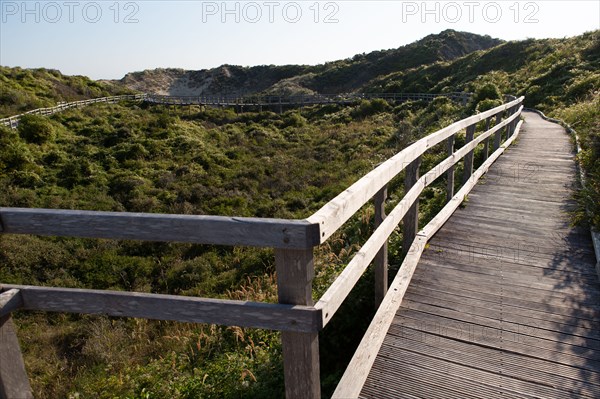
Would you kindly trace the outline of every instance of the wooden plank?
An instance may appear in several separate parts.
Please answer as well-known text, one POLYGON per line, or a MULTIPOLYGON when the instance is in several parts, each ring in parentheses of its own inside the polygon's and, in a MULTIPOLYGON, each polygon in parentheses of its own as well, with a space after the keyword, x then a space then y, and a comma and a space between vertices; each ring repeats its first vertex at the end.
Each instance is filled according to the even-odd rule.
POLYGON ((22 307, 23 303, 19 290, 15 289, 11 289, 7 291, 0 293, 0 318, 9 315, 13 311, 18 309, 22 307))
POLYGON ((450 217, 455 210, 463 201, 465 197, 471 190, 480 178, 489 168, 494 162, 514 140, 518 135, 522 122, 520 122, 515 131, 515 134, 508 140, 485 161, 457 193, 431 221, 421 230, 420 234, 428 237, 432 237, 450 217))
POLYGON ((28 286, 2 284, 2 290, 18 289, 22 297, 24 310, 33 310, 89 314, 99 314, 122 317, 128 317, 198 323, 206 323, 289 331, 315 332, 321 328, 321 316, 319 311, 309 306, 273 304, 244 301, 227 300, 131 292, 28 286))
POLYGON ((318 232, 319 226, 302 220, 270 219, 197 215, 177 215, 138 213, 14 208, 0 208, 0 216, 5 233, 16 234, 31 234, 53 236, 65 236, 95 238, 128 239, 155 241, 187 242, 222 245, 241 245, 282 248, 309 248, 319 243, 318 232))
POLYGON ((418 235, 413 242, 412 250, 408 253, 390 287, 387 295, 376 313, 359 346, 340 381, 337 386, 332 398, 356 398, 360 393, 379 350, 385 338, 387 331, 393 320, 396 312, 400 306, 426 243, 426 238, 418 235))
MULTIPOLYGON (((313 332, 282 332, 282 343, 284 371, 286 399, 316 399, 320 398, 320 371, 318 333, 315 329, 313 332)), ((278 296, 280 304, 295 304, 307 306, 313 305, 312 294, 312 281, 314 277, 314 262, 312 250, 288 250, 276 249, 275 254, 278 290, 278 296)))
MULTIPOLYGON (((375 298, 375 308, 378 308, 387 292, 388 286, 388 240, 386 240, 379 251, 376 255, 374 260, 375 298)), ((375 213, 375 228, 379 227, 386 217, 385 208, 385 202, 387 198, 387 185, 376 194, 374 199, 375 213)))
POLYGON ((21 353, 19 344, 10 315, 0 317, 0 399, 33 399, 31 389, 21 353))
POLYGON ((442 304, 437 301, 418 300, 413 297, 407 297, 403 304, 403 310, 414 311, 413 315, 422 314, 432 314, 454 320, 463 321, 479 325, 491 331, 497 331, 497 336, 503 339, 521 339, 532 345, 537 341, 539 346, 546 349, 555 347, 554 341, 560 336, 560 342, 569 354, 582 352, 582 350, 596 352, 600 347, 600 340, 592 334, 578 335, 568 333, 566 329, 560 331, 556 325, 543 324, 539 322, 523 321, 527 318, 512 321, 505 318, 503 309, 499 311, 479 310, 474 308, 455 306, 448 304, 442 304))
POLYGON ((528 327, 524 327, 522 333, 508 332, 475 322, 441 316, 434 314, 403 309, 397 316, 389 330, 389 334, 401 334, 399 328, 405 325, 444 337, 499 350, 513 352, 559 364, 597 371, 600 371, 600 359, 597 351, 584 347, 566 344, 562 344, 558 338, 551 340, 542 339, 528 334, 528 327))

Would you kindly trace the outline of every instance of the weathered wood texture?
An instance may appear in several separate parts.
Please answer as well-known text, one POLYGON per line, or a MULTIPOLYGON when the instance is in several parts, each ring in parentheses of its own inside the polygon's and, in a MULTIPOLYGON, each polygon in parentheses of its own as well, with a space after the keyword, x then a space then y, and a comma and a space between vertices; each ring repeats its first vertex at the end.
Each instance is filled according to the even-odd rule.
POLYGON ((18 309, 22 307, 23 303, 21 295, 18 289, 11 289, 7 291, 0 293, 0 318, 9 315, 13 311, 18 309))
POLYGON ((19 344, 10 315, 0 317, 0 399, 28 399, 33 398, 28 378, 21 353, 19 344))
MULTIPOLYGON (((287 399, 320 399, 320 372, 318 331, 306 333, 298 332, 281 332, 284 367, 285 389, 287 399)), ((295 304, 309 306, 313 305, 312 292, 312 281, 314 277, 314 262, 312 249, 308 250, 288 250, 276 249, 275 254, 278 290, 278 297, 280 304, 295 304)))
POLYGON ((22 310, 34 310, 117 316, 199 323, 209 323, 262 328, 286 331, 314 332, 319 330, 321 325, 321 316, 319 311, 307 306, 300 306, 202 298, 155 294, 101 290, 75 289, 12 285, 2 284, 0 289, 5 290, 17 289, 22 300, 22 310))
POLYGON ((597 330, 600 313, 600 286, 594 272, 595 259, 588 231, 571 226, 567 211, 573 209, 573 184, 576 180, 576 171, 568 136, 562 127, 544 121, 536 114, 526 113, 518 142, 491 167, 482 183, 475 186, 465 207, 457 210, 437 233, 424 252, 402 303, 377 355, 360 396, 370 398, 600 398, 600 335, 597 330))
MULTIPOLYGON (((388 286, 388 241, 386 240, 374 259, 375 297, 375 307, 378 308, 387 292, 388 286)), ((385 207, 385 203, 388 195, 387 190, 387 185, 378 192, 374 198, 375 216, 375 228, 379 227, 385 218, 386 216, 385 207)))
MULTIPOLYGON (((402 250, 403 254, 407 254, 417 233, 419 226, 419 201, 417 197, 410 207, 403 219, 403 233, 402 250)), ((421 157, 418 157, 409 164, 405 171, 404 188, 405 192, 409 192, 412 187, 416 184, 419 179, 419 171, 421 163, 421 157)))
POLYGON ((309 248, 319 243, 319 225, 300 220, 192 215, 179 215, 136 213, 16 208, 0 208, 0 218, 3 228, 3 233, 121 239, 131 239, 155 241, 187 242, 222 245, 241 245, 282 248, 309 248))

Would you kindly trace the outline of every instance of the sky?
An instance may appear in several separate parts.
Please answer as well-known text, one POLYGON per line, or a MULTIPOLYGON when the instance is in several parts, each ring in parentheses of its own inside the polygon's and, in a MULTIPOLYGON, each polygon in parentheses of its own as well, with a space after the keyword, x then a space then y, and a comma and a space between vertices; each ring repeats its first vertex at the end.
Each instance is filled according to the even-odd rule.
POLYGON ((317 64, 351 57, 356 54, 398 47, 447 29, 470 32, 508 40, 569 37, 600 28, 600 0, 569 1, 561 0, 518 1, 514 0, 478 1, 367 1, 266 0, 248 1, 168 1, 164 0, 110 1, 19 1, 0 0, 0 66, 41 67, 56 69, 68 75, 85 75, 95 79, 119 79, 129 72, 158 68, 208 69, 224 64, 244 65, 317 64))

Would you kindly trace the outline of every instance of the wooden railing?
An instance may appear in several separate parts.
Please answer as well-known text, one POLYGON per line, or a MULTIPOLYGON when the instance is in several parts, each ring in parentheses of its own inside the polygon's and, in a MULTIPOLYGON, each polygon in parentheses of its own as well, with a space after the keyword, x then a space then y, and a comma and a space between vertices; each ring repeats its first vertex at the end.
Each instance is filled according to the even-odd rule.
POLYGON ((216 95, 188 96, 167 96, 151 94, 146 94, 145 101, 147 102, 171 105, 200 105, 233 106, 241 107, 246 106, 259 106, 263 107, 315 105, 332 104, 350 104, 365 99, 382 99, 393 102, 402 102, 412 100, 418 100, 431 101, 438 97, 447 97, 454 101, 466 104, 471 97, 473 93, 461 92, 439 94, 423 93, 353 93, 331 94, 310 94, 288 95, 252 95, 238 96, 216 95))
POLYGON ((0 119, 0 125, 8 126, 13 129, 17 127, 21 118, 26 115, 50 115, 72 108, 78 108, 97 103, 115 103, 120 101, 133 100, 141 100, 145 98, 145 94, 138 94, 136 95, 127 95, 104 97, 78 101, 61 103, 54 107, 34 109, 20 114, 0 119))
POLYGON ((105 97, 62 103, 54 107, 34 109, 20 114, 0 119, 0 124, 16 130, 21 118, 26 115, 51 115, 68 109, 81 107, 98 103, 115 103, 121 101, 144 101, 148 103, 166 105, 198 105, 236 107, 241 111, 245 107, 279 107, 280 112, 286 106, 300 106, 334 104, 351 104, 363 99, 373 99, 378 98, 394 102, 402 102, 412 100, 418 100, 431 101, 438 97, 446 97, 465 105, 471 97, 473 93, 463 92, 437 94, 421 93, 358 93, 336 94, 294 95, 259 95, 237 96, 224 95, 196 96, 168 96, 152 94, 142 94, 105 97))
POLYGON ((134 317, 163 320, 255 327, 281 331, 286 398, 319 398, 320 394, 318 332, 325 327, 371 262, 375 259, 377 300, 381 305, 359 349, 336 391, 336 397, 353 397, 362 385, 389 323, 401 301, 425 244, 455 210, 480 177, 515 138, 520 128, 521 97, 495 108, 459 121, 415 142, 370 172, 305 220, 210 216, 175 215, 15 208, 0 208, 0 233, 143 240, 228 245, 242 245, 274 248, 278 291, 278 304, 128 292, 8 285, 0 284, 0 397, 31 397, 30 388, 10 316, 13 310, 35 310, 134 317), (377 228, 315 305, 312 298, 312 281, 314 277, 313 249, 324 242, 373 197, 375 203, 377 228), (418 231, 418 198, 423 189, 445 174, 448 181, 448 204, 423 230, 418 231), (388 291, 387 264, 387 240, 402 220, 404 224, 403 246, 407 255, 388 291), (421 157, 429 148, 447 141, 448 157, 420 178, 419 169, 421 157), (384 205, 387 198, 387 184, 405 170, 405 195, 389 215, 385 215, 384 205), (464 158, 463 186, 454 194, 455 164, 464 158), (473 155, 477 146, 482 146, 485 162, 473 173, 473 155), (458 150, 454 150, 454 137, 466 128, 466 144, 458 150), (485 130, 476 136, 476 128, 482 121, 485 130))

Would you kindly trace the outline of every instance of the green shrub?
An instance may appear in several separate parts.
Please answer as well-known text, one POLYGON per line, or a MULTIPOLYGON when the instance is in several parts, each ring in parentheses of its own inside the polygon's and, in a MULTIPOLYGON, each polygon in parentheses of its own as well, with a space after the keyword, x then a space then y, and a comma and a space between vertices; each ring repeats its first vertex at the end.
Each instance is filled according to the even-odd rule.
POLYGON ((18 130, 20 136, 29 143, 40 144, 50 141, 54 141, 56 134, 56 129, 53 123, 46 117, 35 115, 25 115, 20 120, 18 130))

